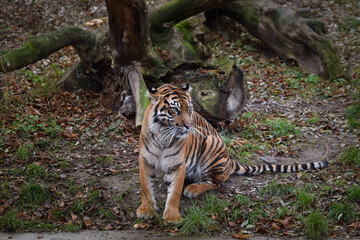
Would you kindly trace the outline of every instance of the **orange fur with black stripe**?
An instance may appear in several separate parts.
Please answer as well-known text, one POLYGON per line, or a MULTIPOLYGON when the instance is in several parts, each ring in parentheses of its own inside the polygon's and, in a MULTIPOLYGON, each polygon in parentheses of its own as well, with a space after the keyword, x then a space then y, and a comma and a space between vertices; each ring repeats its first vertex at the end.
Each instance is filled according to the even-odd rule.
POLYGON ((137 216, 145 218, 152 216, 157 209, 153 191, 153 182, 157 171, 164 172, 164 180, 169 183, 167 199, 163 217, 168 222, 180 221, 179 206, 182 190, 186 197, 194 198, 206 191, 218 188, 224 182, 228 179, 231 174, 257 174, 265 171, 280 172, 294 172, 313 168, 319 169, 328 165, 326 160, 310 163, 294 165, 281 165, 267 164, 256 166, 243 165, 229 158, 229 154, 222 138, 209 123, 192 109, 188 85, 184 88, 180 88, 167 84, 155 89, 149 89, 151 102, 146 111, 140 136, 140 152, 139 156, 140 178, 142 197, 142 203, 137 212, 137 216), (185 179, 193 182, 183 190, 185 179))

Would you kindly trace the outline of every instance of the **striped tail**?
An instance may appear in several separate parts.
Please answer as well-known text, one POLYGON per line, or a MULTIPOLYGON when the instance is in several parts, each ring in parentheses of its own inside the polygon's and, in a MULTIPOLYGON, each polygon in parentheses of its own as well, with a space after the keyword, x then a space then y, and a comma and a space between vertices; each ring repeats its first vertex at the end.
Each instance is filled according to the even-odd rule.
POLYGON ((243 165, 233 160, 234 164, 234 168, 232 174, 243 175, 249 174, 247 175, 253 174, 253 175, 262 173, 266 171, 284 173, 292 173, 306 170, 315 169, 319 169, 323 168, 328 165, 328 161, 324 159, 317 162, 305 163, 301 164, 283 165, 271 164, 255 165, 253 166, 243 165))

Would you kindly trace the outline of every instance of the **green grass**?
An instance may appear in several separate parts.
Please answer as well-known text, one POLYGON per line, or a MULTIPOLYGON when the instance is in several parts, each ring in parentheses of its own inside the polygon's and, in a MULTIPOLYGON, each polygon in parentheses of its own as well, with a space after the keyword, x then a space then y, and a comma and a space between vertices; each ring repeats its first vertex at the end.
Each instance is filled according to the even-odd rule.
POLYGON ((346 224, 350 224, 352 219, 354 219, 355 218, 357 214, 356 213, 353 205, 349 203, 345 202, 341 203, 337 203, 330 206, 329 213, 329 218, 330 218, 336 221, 340 221, 340 220, 346 223, 346 224))
POLYGON ((187 209, 187 214, 183 217, 183 221, 178 225, 180 235, 190 236, 193 235, 202 235, 206 234, 210 235, 210 232, 215 229, 216 229, 216 223, 211 217, 211 213, 210 213, 204 208, 198 206, 192 205, 191 207, 187 209))
POLYGON ((261 194, 272 195, 278 196, 282 196, 290 194, 294 192, 294 187, 291 186, 287 184, 282 184, 278 183, 275 181, 273 181, 273 182, 267 185, 260 190, 261 194))
POLYGON ((29 183, 22 188, 20 192, 20 199, 19 199, 21 204, 27 207, 33 207, 33 205, 40 205, 44 204, 46 200, 51 200, 51 194, 49 190, 43 187, 38 184, 29 183))
POLYGON ((0 185, 0 199, 2 199, 9 198, 10 196, 9 189, 10 191, 10 183, 7 181, 3 181, 0 185))
POLYGON ((0 229, 4 231, 14 231, 23 229, 25 225, 24 221, 21 219, 17 217, 18 213, 14 211, 10 211, 0 217, 0 229))
POLYGON ((305 211, 310 209, 314 204, 315 200, 315 198, 313 195, 309 194, 306 191, 302 190, 301 189, 297 195, 297 200, 295 204, 296 208, 301 211, 305 211))
POLYGON ((25 171, 25 174, 30 177, 39 177, 39 178, 43 176, 45 174, 46 170, 46 168, 44 166, 35 164, 30 164, 25 171))
POLYGON ((235 194, 235 199, 238 204, 243 207, 249 206, 251 203, 251 202, 250 198, 246 196, 241 194, 237 194, 236 196, 235 194))
POLYGON ((32 143, 25 143, 21 145, 20 145, 17 150, 16 155, 19 160, 26 161, 30 159, 33 154, 33 152, 35 149, 34 144, 32 143))
POLYGON ((62 169, 66 169, 71 167, 71 165, 68 160, 63 160, 61 161, 60 161, 57 163, 60 168, 62 169))
POLYGON ((110 155, 104 155, 106 156, 101 156, 95 159, 95 162, 100 165, 103 165, 108 164, 114 161, 114 158, 110 155))
POLYGON ((83 228, 79 225, 75 224, 65 224, 67 225, 62 225, 61 228, 63 231, 68 232, 77 232, 83 228))
POLYGON ((276 219, 282 219, 289 215, 289 211, 290 212, 288 208, 289 207, 284 206, 283 207, 279 207, 276 211, 274 217, 276 219))
POLYGON ((60 79, 66 71, 63 66, 58 63, 52 63, 49 67, 48 69, 44 69, 40 74, 35 73, 30 70, 22 69, 20 70, 20 74, 24 76, 27 80, 28 81, 34 83, 36 87, 36 91, 34 91, 34 94, 40 94, 45 96, 49 96, 51 93, 55 91, 57 83, 57 80, 61 80, 60 79))
POLYGON ((329 224, 326 218, 325 218, 317 212, 313 211, 309 213, 309 214, 304 220, 304 224, 306 228, 306 234, 308 238, 314 240, 318 240, 326 238, 330 233, 329 224))
POLYGON ((85 210, 84 202, 83 201, 79 199, 80 200, 75 201, 72 207, 71 206, 71 210, 74 214, 78 215, 84 212, 85 210))
POLYGON ((250 212, 246 217, 246 219, 244 225, 253 225, 258 222, 260 216, 265 216, 265 212, 263 204, 261 202, 257 202, 251 207, 250 208, 250 212))
POLYGON ((95 215, 102 219, 108 219, 112 220, 116 219, 116 216, 108 209, 104 207, 100 206, 96 212, 95 215))
POLYGON ((355 146, 352 146, 345 150, 344 151, 344 152, 339 159, 339 160, 344 166, 347 165, 353 167, 355 167, 360 168, 360 152, 359 148, 355 146))
POLYGON ((204 204, 203 208, 208 212, 211 214, 216 216, 220 218, 224 218, 226 215, 225 208, 228 208, 229 204, 229 203, 224 200, 220 199, 213 194, 208 194, 203 202, 204 204))
POLYGON ((288 120, 284 119, 270 119, 265 121, 265 123, 271 127, 270 133, 273 137, 274 138, 285 137, 296 136, 300 131, 300 130, 291 124, 288 120))
POLYGON ((359 185, 353 185, 349 190, 347 194, 347 199, 352 202, 360 202, 360 189, 359 185))
POLYGON ((308 77, 302 79, 309 85, 309 87, 313 90, 317 90, 317 86, 320 81, 320 80, 319 76, 316 75, 312 73, 308 75, 308 77))
POLYGON ((345 116, 348 121, 348 124, 351 130, 352 129, 359 128, 360 126, 360 102, 356 104, 349 107, 345 110, 345 116))
POLYGON ((69 178, 69 180, 68 178, 66 182, 67 184, 68 190, 67 190, 70 195, 74 195, 78 193, 80 190, 81 192, 81 190, 83 186, 81 185, 77 185, 75 184, 75 180, 73 178, 69 178))
POLYGON ((331 186, 325 185, 323 185, 320 190, 321 194, 328 196, 330 196, 334 195, 335 191, 335 188, 331 186))
POLYGON ((314 116, 310 118, 306 121, 309 125, 310 124, 315 125, 321 121, 319 120, 321 120, 319 116, 314 116))
POLYGON ((124 193, 122 191, 118 190, 117 191, 114 196, 113 199, 116 203, 121 203, 123 201, 123 197, 124 193))

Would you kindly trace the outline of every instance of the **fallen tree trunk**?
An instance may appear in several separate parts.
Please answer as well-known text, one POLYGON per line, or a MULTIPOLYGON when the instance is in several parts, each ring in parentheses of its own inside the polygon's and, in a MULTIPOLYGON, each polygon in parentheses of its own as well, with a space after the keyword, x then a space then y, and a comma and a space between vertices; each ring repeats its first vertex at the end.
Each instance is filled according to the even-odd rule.
POLYGON ((105 44, 103 37, 98 37, 93 33, 76 26, 67 26, 45 34, 30 40, 22 47, 15 49, 0 51, 0 72, 9 72, 21 68, 47 57, 60 49, 69 45, 73 46, 76 50, 83 62, 97 62, 103 59, 106 52, 103 47, 105 44))
POLYGON ((325 26, 323 22, 309 18, 310 13, 302 10, 296 11, 286 8, 267 0, 239 0, 226 4, 220 8, 220 13, 224 14, 236 20, 246 28, 251 34, 265 43, 283 58, 295 60, 301 67, 309 72, 327 77, 331 79, 348 78, 343 68, 340 63, 340 55, 337 49, 333 45, 328 37, 325 36, 325 26))
POLYGON ((151 34, 151 38, 154 43, 168 41, 170 33, 173 27, 178 23, 190 17, 195 15, 217 7, 223 4, 233 0, 203 0, 199 1, 187 0, 173 0, 164 5, 164 6, 152 14, 151 13, 150 19, 151 29, 150 27, 151 34))

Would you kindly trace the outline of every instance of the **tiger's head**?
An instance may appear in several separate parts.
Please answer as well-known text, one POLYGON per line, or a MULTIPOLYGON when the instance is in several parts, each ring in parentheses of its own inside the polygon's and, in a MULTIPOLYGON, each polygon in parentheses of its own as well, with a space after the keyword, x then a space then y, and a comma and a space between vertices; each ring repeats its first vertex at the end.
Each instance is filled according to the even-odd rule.
POLYGON ((158 129, 161 133, 164 138, 174 135, 179 138, 182 138, 187 136, 193 127, 192 118, 193 113, 190 94, 190 87, 188 83, 184 88, 179 88, 169 84, 165 84, 158 88, 153 88, 149 89, 149 93, 151 100, 151 105, 153 110, 150 117, 150 124, 154 129, 158 129))

